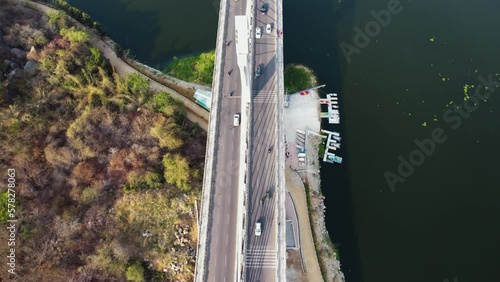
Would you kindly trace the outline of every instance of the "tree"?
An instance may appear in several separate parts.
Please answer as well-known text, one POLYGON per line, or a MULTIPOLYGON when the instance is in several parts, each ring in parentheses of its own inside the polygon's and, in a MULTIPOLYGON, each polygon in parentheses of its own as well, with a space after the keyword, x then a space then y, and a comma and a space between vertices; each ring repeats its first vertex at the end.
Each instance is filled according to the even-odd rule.
POLYGON ((186 112, 185 106, 180 99, 176 99, 172 97, 169 93, 162 91, 153 96, 153 108, 156 112, 160 112, 169 117, 175 114, 182 115, 186 112))
POLYGON ((127 280, 136 282, 140 282, 145 281, 144 276, 144 269, 142 265, 141 265, 139 261, 136 262, 127 268, 126 274, 127 280))
POLYGON ((163 122, 155 123, 155 126, 151 129, 150 134, 159 139, 159 143, 161 148, 167 148, 171 150, 175 150, 179 148, 183 145, 183 140, 179 138, 180 132, 179 127, 174 123, 163 122))
POLYGON ((124 77, 117 75, 113 76, 115 77, 116 88, 115 90, 117 94, 112 100, 119 103, 119 105, 127 107, 130 110, 135 109, 139 109, 143 106, 149 101, 150 97, 148 90, 149 88, 149 81, 141 75, 135 73, 124 77))
POLYGON ((66 39, 72 43, 81 43, 86 42, 89 40, 89 36, 85 31, 77 30, 73 27, 69 29, 65 28, 61 28, 60 35, 62 36, 66 39))
POLYGON ((178 154, 173 155, 169 154, 165 154, 163 158, 164 171, 164 175, 166 182, 170 184, 174 184, 180 189, 184 191, 188 191, 191 189, 189 181, 190 177, 190 172, 189 163, 187 159, 178 154))
POLYGON ((87 71, 91 72, 98 71, 99 67, 104 67, 104 58, 102 53, 99 49, 94 47, 90 47, 89 49, 91 53, 86 63, 86 67, 87 71))
POLYGON ((66 14, 64 11, 49 11, 47 14, 49 18, 49 23, 57 28, 61 28, 61 27, 65 26, 63 20, 66 14))

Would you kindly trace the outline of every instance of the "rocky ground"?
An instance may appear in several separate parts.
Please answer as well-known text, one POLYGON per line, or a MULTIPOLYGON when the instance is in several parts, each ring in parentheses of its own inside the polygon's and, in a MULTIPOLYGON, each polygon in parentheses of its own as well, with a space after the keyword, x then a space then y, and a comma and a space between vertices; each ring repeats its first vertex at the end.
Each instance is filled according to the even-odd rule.
POLYGON ((325 281, 336 281, 334 282, 346 281, 340 267, 340 262, 338 259, 325 225, 325 217, 324 213, 326 208, 324 204, 324 197, 321 193, 320 184, 319 165, 317 151, 318 146, 321 142, 321 137, 312 134, 308 134, 308 143, 307 145, 309 149, 307 179, 310 189, 310 209, 312 220, 312 226, 316 235, 315 242, 321 266, 326 273, 325 281), (314 152, 313 156, 310 152, 314 152))

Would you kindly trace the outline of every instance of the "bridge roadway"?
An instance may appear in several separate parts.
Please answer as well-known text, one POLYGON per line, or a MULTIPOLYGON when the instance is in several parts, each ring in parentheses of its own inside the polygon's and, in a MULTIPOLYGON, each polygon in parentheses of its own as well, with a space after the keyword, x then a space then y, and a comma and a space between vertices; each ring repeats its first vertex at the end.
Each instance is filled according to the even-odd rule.
POLYGON ((276 254, 277 250, 276 241, 277 224, 276 217, 276 203, 275 199, 276 191, 276 150, 275 146, 276 138, 276 40, 277 33, 276 26, 276 1, 256 1, 255 18, 255 27, 260 27, 262 31, 262 38, 254 40, 254 67, 261 66, 261 75, 254 78, 252 90, 252 107, 250 136, 251 140, 250 184, 248 194, 248 224, 246 237, 247 241, 246 260, 246 281, 276 281, 276 254), (255 236, 255 224, 258 220, 262 224, 262 233, 260 237, 255 236), (264 14, 259 10, 264 2, 268 5, 268 11, 264 14), (270 24, 273 28, 271 33, 266 33, 266 24, 270 24), (271 198, 266 197, 266 192, 270 192, 271 198), (262 199, 264 204, 259 204, 262 199))
POLYGON ((220 106, 218 115, 219 121, 219 128, 214 153, 216 155, 215 180, 213 191, 212 215, 209 220, 206 268, 206 277, 204 281, 215 282, 236 281, 237 264, 236 251, 240 247, 237 242, 237 228, 238 200, 239 178, 240 148, 241 144, 240 135, 241 126, 233 126, 233 117, 236 112, 241 114, 241 93, 240 74, 237 62, 236 45, 234 41, 235 27, 234 15, 244 15, 247 0, 234 1, 227 0, 229 5, 227 16, 227 21, 224 40, 230 43, 221 54, 216 55, 222 55, 222 65, 220 69, 222 79, 219 80, 220 86, 220 92, 212 95, 219 94, 220 106))
MULTIPOLYGON (((284 249, 276 246, 279 240, 277 219, 279 212, 276 205, 277 179, 276 119, 277 75, 276 62, 276 41, 278 34, 276 28, 276 0, 238 0, 222 0, 221 5, 228 5, 224 26, 218 30, 218 42, 221 38, 231 44, 216 51, 221 60, 216 63, 214 80, 218 78, 218 85, 214 83, 214 95, 218 95, 219 105, 216 112, 211 113, 211 119, 215 118, 219 130, 215 130, 213 154, 214 163, 211 184, 209 213, 205 228, 201 227, 200 238, 206 234, 206 241, 200 239, 200 248, 204 250, 198 253, 197 270, 195 281, 221 282, 237 280, 241 261, 238 257, 238 248, 243 248, 237 237, 242 236, 246 247, 243 253, 245 267, 242 271, 242 280, 253 282, 262 282, 285 281, 282 269, 278 269, 278 261, 277 254, 281 252, 280 258, 284 258, 284 249), (253 44, 250 48, 253 66, 245 66, 250 71, 261 65, 261 73, 259 77, 254 77, 254 72, 248 75, 253 77, 250 93, 251 97, 242 100, 251 101, 250 126, 249 170, 247 174, 248 188, 246 199, 240 199, 239 189, 245 189, 241 185, 240 164, 244 155, 240 156, 241 146, 245 146, 245 140, 240 140, 240 130, 246 130, 246 125, 233 126, 233 117, 236 112, 246 116, 245 106, 242 110, 241 72, 238 66, 235 42, 235 15, 245 15, 248 1, 254 1, 251 13, 252 24, 250 34, 253 44), (247 209, 245 215, 245 234, 241 234, 242 226, 238 226, 237 216, 244 211, 238 209, 238 203, 245 202, 247 209), (259 220, 262 224, 262 236, 255 236, 255 224, 259 220), (261 27, 263 37, 255 39, 255 27, 261 27), (268 12, 264 14, 259 11, 263 3, 268 4, 268 12), (269 22, 273 28, 271 33, 266 33, 266 26, 269 22), (268 192, 272 196, 260 204, 260 200, 265 198, 268 192)), ((206 196, 202 205, 208 205, 206 196)), ((227 7, 222 7, 221 16, 227 7)), ((219 25, 224 23, 219 18, 219 25)))

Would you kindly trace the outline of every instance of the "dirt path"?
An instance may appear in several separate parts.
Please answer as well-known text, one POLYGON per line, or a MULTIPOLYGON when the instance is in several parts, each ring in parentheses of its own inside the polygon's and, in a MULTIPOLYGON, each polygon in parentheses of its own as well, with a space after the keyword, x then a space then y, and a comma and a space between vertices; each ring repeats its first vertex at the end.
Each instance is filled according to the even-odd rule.
MULTIPOLYGON (((119 74, 125 74, 136 73, 147 79, 149 79, 129 65, 116 55, 115 51, 93 31, 83 25, 74 19, 72 19, 80 29, 87 31, 90 36, 90 43, 101 50, 115 71, 119 74)), ((182 100, 187 109, 187 118, 191 121, 199 124, 200 127, 206 131, 208 126, 209 113, 200 106, 180 94, 176 91, 154 81, 150 81, 150 87, 157 92, 164 91, 169 93, 173 97, 182 100)), ((26 3, 28 6, 45 13, 57 10, 39 3, 25 0, 13 0, 14 3, 26 3)))

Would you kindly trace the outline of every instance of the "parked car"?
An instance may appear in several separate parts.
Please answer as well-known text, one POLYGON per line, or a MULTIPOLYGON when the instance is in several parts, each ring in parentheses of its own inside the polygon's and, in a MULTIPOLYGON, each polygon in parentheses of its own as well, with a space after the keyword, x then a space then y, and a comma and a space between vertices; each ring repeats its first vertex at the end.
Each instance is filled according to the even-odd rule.
POLYGON ((261 8, 260 10, 262 14, 266 14, 268 10, 268 6, 267 4, 263 4, 262 3, 261 8))
POLYGON ((256 38, 259 39, 261 38, 261 29, 262 28, 258 27, 256 29, 256 38))
POLYGON ((240 122, 240 116, 239 114, 235 114, 233 120, 233 126, 239 126, 240 122))
POLYGON ((255 229, 255 236, 261 236, 262 232, 261 226, 261 222, 257 221, 259 222, 256 222, 255 229))
POLYGON ((271 24, 268 23, 266 26, 266 33, 268 33, 268 34, 272 32, 272 28, 271 24))
POLYGON ((261 73, 261 65, 258 65, 255 72, 255 77, 259 77, 261 73))

